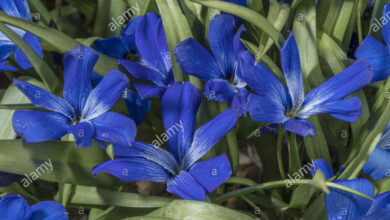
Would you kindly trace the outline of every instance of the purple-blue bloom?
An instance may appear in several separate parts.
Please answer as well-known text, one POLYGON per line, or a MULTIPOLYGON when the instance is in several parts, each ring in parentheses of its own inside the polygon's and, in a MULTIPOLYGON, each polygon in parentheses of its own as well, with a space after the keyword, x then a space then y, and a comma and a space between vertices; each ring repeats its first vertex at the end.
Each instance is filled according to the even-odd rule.
MULTIPOLYGON (((28 69, 32 67, 31 63, 19 48, 17 48, 15 44, 2 33, 0 31, 0 72, 7 71, 15 71, 18 69, 11 66, 5 65, 10 56, 14 55, 16 61, 23 70, 28 69)), ((0 9, 8 15, 31 21, 30 9, 26 0, 2 0, 0 3, 0 9)), ((13 27, 10 28, 24 39, 38 54, 39 56, 43 57, 43 52, 39 41, 37 37, 20 29, 13 27)))
POLYGON ((8 220, 68 220, 69 218, 67 214, 66 210, 60 203, 51 201, 46 201, 35 204, 30 207, 29 205, 23 197, 18 195, 10 194, 3 197, 0 201, 0 207, 1 219, 8 220))
MULTIPOLYGON (((140 55, 138 52, 135 41, 135 37, 136 25, 139 17, 135 17, 121 32, 121 37, 113 37, 106 39, 100 39, 95 41, 94 43, 96 50, 106 55, 116 59, 123 60, 127 58, 136 59, 134 60, 140 59, 140 55)), ((150 108, 151 104, 149 100, 141 98, 138 94, 128 89, 127 88, 123 97, 126 101, 126 105, 130 114, 135 121, 137 125, 140 125, 150 108)), ((93 77, 94 81, 99 81, 103 78, 99 75, 94 73, 93 77)))
POLYGON ((184 83, 176 82, 169 87, 163 96, 161 105, 164 124, 166 134, 170 134, 168 140, 168 151, 162 149, 153 145, 135 141, 131 147, 126 147, 114 145, 114 155, 119 157, 113 160, 105 162, 97 166, 93 170, 94 175, 100 172, 104 172, 109 173, 124 181, 146 181, 163 182, 167 183, 167 190, 172 193, 177 195, 184 199, 204 201, 206 193, 210 193, 214 190, 231 176, 231 169, 229 161, 225 154, 204 161, 196 162, 202 157, 222 138, 234 127, 239 117, 230 109, 226 110, 215 118, 199 128, 194 133, 195 121, 201 100, 200 94, 197 88, 189 82, 184 83), (173 129, 175 124, 181 124, 182 129, 173 129))
POLYGON ((292 132, 305 137, 315 135, 315 126, 305 119, 317 114, 327 113, 336 118, 344 121, 351 122, 355 121, 361 116, 361 103, 358 97, 345 98, 345 97, 369 84, 372 78, 372 74, 369 63, 363 60, 358 60, 346 69, 322 84, 305 95, 298 49, 294 36, 291 34, 283 47, 281 51, 281 62, 287 84, 287 88, 261 63, 255 65, 255 57, 249 52, 245 52, 241 57, 241 62, 242 76, 244 80, 255 94, 248 95, 248 109, 253 121, 258 121, 270 123, 283 124, 286 131, 292 132))
POLYGON ((184 72, 188 74, 193 75, 206 82, 204 95, 210 100, 214 100, 219 102, 228 101, 234 111, 243 116, 247 111, 247 101, 248 92, 246 89, 246 83, 242 80, 239 62, 240 55, 246 50, 240 40, 241 34, 245 29, 243 25, 234 34, 235 22, 233 16, 229 15, 217 15, 210 21, 209 38, 209 42, 212 53, 208 51, 194 39, 190 38, 180 43, 175 49, 175 56, 179 65, 184 72))
POLYGON ((169 51, 162 23, 162 19, 157 15, 153 13, 149 13, 139 17, 138 19, 133 25, 135 29, 135 44, 139 54, 135 62, 123 59, 119 59, 119 64, 123 65, 129 73, 139 80, 143 80, 153 82, 155 85, 147 84, 133 84, 141 98, 156 97, 161 98, 167 87, 173 83, 173 74, 169 51))
MULTIPOLYGON (((325 195, 325 202, 328 218, 334 220, 353 220, 355 219, 364 220, 390 219, 390 192, 388 192, 374 196, 374 187, 367 179, 353 179, 351 180, 334 180, 333 182, 340 185, 356 190, 370 197, 374 197, 374 201, 352 194, 348 192, 332 188, 330 188, 330 193, 325 195)), ((333 172, 328 163, 325 160, 319 159, 315 161, 314 169, 312 169, 312 175, 314 176, 317 169, 320 169, 324 174, 327 180, 328 179, 333 176, 333 172)))
MULTIPOLYGON (((390 74, 390 48, 389 50, 390 42, 390 26, 389 22, 383 22, 382 32, 382 36, 386 46, 384 45, 373 37, 368 34, 364 40, 355 52, 355 57, 360 59, 364 59, 368 61, 372 66, 374 74, 372 81, 378 81, 382 80, 387 79, 390 74)), ((387 4, 384 8, 383 13, 383 17, 386 18, 390 15, 390 4, 387 4)))
POLYGON ((76 145, 80 147, 88 147, 92 145, 92 139, 108 142, 125 146, 129 146, 134 139, 136 134, 136 127, 134 122, 130 118, 115 112, 108 111, 117 101, 129 83, 128 77, 116 70, 110 71, 95 88, 92 89, 91 78, 92 70, 98 59, 98 55, 90 47, 79 46, 74 49, 65 55, 64 66, 64 76, 65 80, 63 93, 64 99, 58 97, 41 88, 21 80, 15 79, 13 84, 25 94, 34 105, 50 111, 15 111, 13 118, 13 126, 16 133, 24 138, 27 143, 33 143, 58 139, 70 133, 75 137, 76 145))
POLYGON ((381 179, 390 176, 390 122, 389 122, 378 144, 378 145, 371 154, 362 169, 364 173, 368 174, 375 179, 381 179))

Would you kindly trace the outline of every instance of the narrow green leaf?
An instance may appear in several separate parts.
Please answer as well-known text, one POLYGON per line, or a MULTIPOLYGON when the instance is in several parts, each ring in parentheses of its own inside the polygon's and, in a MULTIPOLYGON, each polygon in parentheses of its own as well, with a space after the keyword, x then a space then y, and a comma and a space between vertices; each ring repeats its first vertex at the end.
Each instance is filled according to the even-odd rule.
POLYGON ((26 41, 25 41, 17 34, 1 22, 0 23, 0 31, 5 34, 8 38, 14 42, 16 46, 21 49, 32 65, 36 72, 40 77, 43 81, 49 90, 50 91, 57 94, 61 88, 61 82, 55 74, 43 59, 30 47, 26 41))
POLYGON ((265 17, 253 10, 239 5, 221 1, 199 0, 191 0, 191 1, 210 7, 215 8, 220 10, 240 17, 249 22, 253 24, 259 28, 272 38, 276 45, 279 49, 283 47, 284 42, 284 38, 279 32, 265 17))
POLYGON ((123 22, 121 25, 118 21, 122 19, 124 20, 131 19, 130 15, 133 16, 133 9, 131 8, 130 7, 128 11, 126 11, 126 5, 124 1, 111 0, 110 3, 108 16, 105 18, 109 20, 108 21, 107 24, 111 24, 109 23, 115 24, 115 29, 111 31, 111 28, 107 28, 106 35, 106 36, 110 37, 119 36, 123 27, 123 22), (114 23, 116 22, 117 24, 114 23))
POLYGON ((169 204, 174 199, 163 197, 158 197, 154 196, 142 195, 135 193, 120 192, 93 187, 81 186, 76 186, 74 191, 69 199, 69 204, 99 205, 108 206, 130 207, 137 208, 156 208, 164 206, 169 204))
POLYGON ((52 17, 50 13, 43 3, 39 0, 29 0, 29 5, 31 8, 33 12, 34 10, 37 14, 36 15, 42 20, 45 25, 49 25, 51 20, 52 20, 52 17))
MULTIPOLYGON (((37 24, 21 19, 11 16, 9 16, 2 12, 0 12, 0 22, 3 22, 19 28, 31 33, 44 40, 57 49, 58 51, 63 54, 73 49, 81 44, 67 35, 57 30, 50 28, 41 26, 37 24)), ((94 68, 95 72, 103 76, 107 74, 110 70, 117 69, 117 61, 109 57, 99 53, 99 59, 97 63, 94 68)))
MULTIPOLYGON (((109 160, 105 152, 95 143, 92 148, 80 148, 76 147, 74 142, 56 141, 52 141, 35 144, 27 144, 20 140, 0 140, 0 171, 8 172, 23 175, 29 175, 43 164, 51 162, 53 168, 42 174, 39 178, 47 181, 85 185, 115 185, 122 182, 108 174, 102 173, 95 177, 92 174, 92 168, 99 164, 109 160)), ((22 180, 22 184, 27 180, 22 180)))
POLYGON ((84 1, 76 0, 64 0, 80 11, 87 19, 87 20, 91 21, 94 19, 96 8, 97 6, 95 1, 93 0, 82 0, 84 1))

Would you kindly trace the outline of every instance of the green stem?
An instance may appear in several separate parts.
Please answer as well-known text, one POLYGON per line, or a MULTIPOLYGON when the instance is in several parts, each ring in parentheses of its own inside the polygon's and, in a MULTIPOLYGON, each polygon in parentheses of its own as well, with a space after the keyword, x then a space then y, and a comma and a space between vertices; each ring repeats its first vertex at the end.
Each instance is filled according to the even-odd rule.
POLYGON ((287 135, 288 137, 288 142, 289 160, 289 171, 291 175, 295 172, 296 172, 301 168, 301 164, 300 159, 299 152, 296 139, 296 135, 293 133, 289 134, 291 135, 287 135))
POLYGON ((240 197, 256 211, 254 212, 260 212, 255 214, 260 214, 265 220, 269 220, 269 219, 261 210, 258 206, 248 198, 246 196, 242 196, 240 197))
POLYGON ((359 44, 361 44, 363 40, 362 26, 361 15, 361 8, 363 4, 363 2, 364 1, 360 0, 358 4, 358 8, 357 21, 357 28, 359 44))
POLYGON ((281 175, 282 179, 286 179, 286 174, 284 170, 283 164, 282 151, 282 146, 284 134, 284 130, 282 126, 279 126, 278 134, 277 145, 277 158, 279 170, 281 175))

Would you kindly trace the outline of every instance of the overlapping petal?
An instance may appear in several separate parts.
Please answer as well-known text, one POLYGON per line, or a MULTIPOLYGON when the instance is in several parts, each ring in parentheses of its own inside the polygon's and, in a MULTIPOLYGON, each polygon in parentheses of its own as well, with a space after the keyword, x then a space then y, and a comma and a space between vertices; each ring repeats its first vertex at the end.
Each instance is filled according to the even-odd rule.
POLYGON ((169 150, 180 163, 186 153, 192 142, 196 117, 200 104, 201 98, 198 89, 190 83, 185 83, 177 82, 170 86, 168 90, 164 94, 162 99, 161 106, 165 130, 167 135, 169 135, 168 144, 169 150))
POLYGON ((196 130, 191 147, 187 151, 182 163, 182 169, 185 170, 187 169, 199 159, 203 156, 229 132, 235 125, 239 117, 230 109, 226 110, 210 121, 196 130))
POLYGON ((106 112, 92 120, 92 124, 94 125, 95 131, 95 138, 99 140, 108 142, 124 146, 130 146, 134 140, 136 135, 136 126, 133 120, 125 116, 115 112, 106 112))
POLYGON ((94 136, 95 130, 95 129, 91 122, 87 121, 83 121, 85 122, 78 123, 69 127, 68 128, 68 132, 73 134, 74 138, 75 138, 75 142, 78 147, 88 147, 92 146, 92 140, 94 136))
POLYGON ((19 220, 29 219, 31 216, 31 209, 27 202, 24 199, 24 198, 18 195, 8 195, 6 196, 0 200, 0 211, 2 219, 13 220, 21 219, 19 220))
POLYGON ((127 77, 123 74, 117 70, 113 70, 108 73, 98 85, 93 89, 88 97, 84 108, 82 112, 83 119, 88 119, 90 120, 95 118, 106 112, 115 104, 122 94, 125 88, 129 85, 129 81, 127 77))
POLYGON ((230 84, 225 80, 221 79, 214 79, 207 81, 207 82, 204 88, 205 90, 204 94, 207 99, 210 100, 219 101, 217 102, 229 101, 231 100, 235 92, 234 91, 234 86, 230 84))
MULTIPOLYGON (((23 37, 23 38, 37 54, 41 57, 43 57, 43 53, 39 39, 36 36, 29 33, 25 33, 23 37)), ((26 70, 32 67, 32 65, 28 59, 24 54, 21 49, 17 48, 15 52, 15 59, 16 61, 22 69, 26 70)))
POLYGON ((0 8, 7 14, 16 17, 31 21, 30 12, 29 6, 28 5, 27 0, 2 0, 4 1, 0 1, 0 8))
POLYGON ((149 110, 151 105, 150 101, 146 99, 142 99, 138 94, 128 89, 126 89, 124 95, 125 93, 125 97, 126 105, 131 117, 132 117, 137 125, 140 125, 145 117, 149 110))
POLYGON ((45 201, 36 204, 32 206, 31 207, 32 214, 30 220, 68 220, 69 218, 67 214, 66 209, 60 203, 51 201, 45 201))
POLYGON ((130 52, 125 43, 121 38, 115 37, 105 39, 101 39, 94 41, 94 43, 96 50, 110 57, 117 59, 125 59, 128 53, 130 52))
POLYGON ((184 171, 181 171, 174 179, 169 181, 167 185, 167 191, 174 194, 179 196, 184 199, 193 200, 204 201, 205 199, 205 191, 203 187, 188 173, 184 171))
POLYGON ((270 123, 282 123, 288 120, 288 119, 285 115, 286 110, 285 106, 280 104, 279 102, 274 102, 277 101, 266 96, 260 96, 252 94, 249 94, 248 99, 248 110, 253 121, 258 121, 270 123))
POLYGON ((294 120, 289 120, 284 123, 284 127, 286 131, 292 132, 304 137, 310 137, 315 136, 316 132, 315 126, 310 122, 306 120, 296 119, 294 120))
POLYGON ((121 60, 120 59, 119 64, 124 66, 127 71, 133 76, 138 79, 143 80, 151 81, 156 83, 160 83, 161 82, 165 79, 165 75, 163 74, 158 70, 136 62, 125 60, 121 60))
POLYGON ((390 152, 387 150, 381 148, 381 147, 377 146, 372 153, 364 165, 362 169, 364 173, 368 174, 375 179, 381 179, 386 177, 390 175, 390 152))

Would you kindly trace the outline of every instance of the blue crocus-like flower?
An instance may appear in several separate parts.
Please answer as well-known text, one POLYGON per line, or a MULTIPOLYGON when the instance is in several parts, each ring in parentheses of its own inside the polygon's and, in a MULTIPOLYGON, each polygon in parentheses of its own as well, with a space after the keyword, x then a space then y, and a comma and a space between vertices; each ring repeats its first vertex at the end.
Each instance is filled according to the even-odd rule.
POLYGON ((46 201, 35 204, 30 207, 24 198, 18 195, 9 194, 4 197, 0 200, 0 207, 1 219, 10 220, 68 220, 69 218, 67 214, 66 210, 60 203, 51 201, 46 201))
MULTIPOLYGON (((330 188, 330 193, 325 195, 325 202, 328 218, 332 220, 367 220, 390 219, 390 192, 388 192, 374 196, 374 187, 367 179, 354 179, 352 180, 334 180, 333 182, 360 192, 370 197, 374 197, 374 201, 362 197, 337 189, 330 188)), ((314 166, 312 168, 312 172, 313 176, 318 169, 322 171, 327 180, 328 179, 333 176, 333 172, 328 163, 325 160, 319 159, 314 162, 314 166)))
POLYGON ((129 83, 128 77, 116 70, 109 72, 97 86, 92 89, 90 77, 94 66, 98 59, 98 55, 89 47, 79 46, 65 55, 64 70, 65 83, 63 93, 65 99, 62 99, 38 87, 21 80, 15 79, 13 84, 24 93, 35 106, 44 108, 50 111, 15 111, 13 118, 13 126, 16 133, 24 138, 27 143, 32 143, 58 139, 71 132, 75 138, 77 147, 83 146, 87 147, 92 145, 92 139, 128 146, 134 140, 136 132, 136 127, 133 121, 125 116, 117 113, 108 111, 117 101, 129 83))
POLYGON ((143 181, 166 182, 168 191, 185 199, 205 201, 205 194, 214 190, 231 176, 231 169, 229 161, 225 154, 200 162, 196 162, 204 155, 223 137, 233 128, 238 119, 237 115, 230 109, 226 110, 215 118, 199 128, 194 133, 195 119, 201 100, 199 92, 191 83, 185 83, 177 82, 170 86, 163 96, 161 104, 164 124, 166 132, 164 141, 168 141, 168 146, 169 152, 157 147, 159 144, 152 145, 135 141, 131 147, 114 146, 114 155, 119 158, 100 164, 93 169, 93 174, 95 175, 100 172, 104 172, 109 173, 124 181, 143 181))
MULTIPOLYGON (((384 45, 373 37, 369 35, 366 36, 364 40, 355 52, 355 57, 358 58, 367 60, 372 66, 374 74, 372 81, 378 81, 382 80, 387 79, 390 74, 390 48, 389 50, 390 42, 390 26, 389 22, 381 24, 377 25, 379 24, 374 23, 374 30, 378 31, 381 27, 383 25, 382 30, 382 36, 387 46, 384 45)), ((387 20, 390 15, 390 4, 387 4, 384 8, 383 13, 383 17, 387 20)))
POLYGON ((362 169, 364 173, 368 174, 375 179, 381 179, 390 176, 390 122, 389 122, 379 142, 377 147, 374 150, 366 162, 362 169))
POLYGON ((371 80, 373 74, 370 70, 370 66, 368 62, 359 59, 343 71, 325 82, 305 95, 304 90, 298 50, 294 36, 291 34, 281 51, 281 62, 287 84, 287 88, 263 65, 259 63, 255 65, 255 59, 251 53, 245 52, 241 58, 241 66, 243 78, 255 94, 250 94, 248 98, 248 107, 250 115, 254 121, 260 121, 270 123, 283 124, 286 131, 292 132, 305 137, 315 135, 315 126, 305 119, 314 115, 322 113, 327 113, 338 119, 349 122, 353 122, 359 118, 361 114, 361 103, 358 97, 346 98, 345 97, 367 85, 371 80))
MULTIPOLYGON (((11 55, 14 55, 16 61, 22 69, 27 69, 32 67, 31 63, 19 48, 17 48, 15 44, 2 33, 0 31, 0 72, 7 71, 14 71, 18 70, 14 67, 6 65, 6 63, 11 55)), ((5 13, 9 15, 31 21, 30 9, 26 0, 2 0, 0 3, 0 8, 5 13)), ((10 28, 20 36, 37 52, 39 56, 43 57, 43 52, 38 38, 33 35, 22 30, 17 28, 12 27, 10 28)))
POLYGON ((234 111, 241 115, 245 114, 247 111, 246 101, 248 92, 245 88, 246 84, 241 77, 240 67, 238 63, 240 55, 245 49, 244 45, 240 42, 240 36, 245 29, 242 25, 235 35, 234 30, 235 24, 233 16, 227 15, 217 15, 210 21, 209 38, 209 42, 212 53, 209 52, 192 38, 190 38, 180 43, 175 49, 175 56, 179 65, 184 72, 193 75, 206 82, 204 95, 210 100, 220 101, 218 102, 228 101, 234 111))
MULTIPOLYGON (((94 42, 96 50, 106 55, 116 59, 123 60, 127 58, 134 59, 139 59, 139 54, 135 42, 135 37, 136 25, 139 17, 136 17, 122 30, 120 38, 116 37, 112 37, 107 39, 100 39, 94 42)), ((130 114, 135 121, 137 125, 140 125, 149 110, 151 105, 150 101, 146 99, 142 99, 138 94, 126 88, 123 98, 125 99, 128 110, 130 114)), ((93 74, 93 80, 98 82, 103 78, 97 74, 93 74)))
POLYGON ((162 23, 162 19, 157 15, 153 13, 148 13, 138 18, 135 26, 135 44, 140 56, 138 57, 137 61, 131 61, 122 59, 118 62, 125 67, 128 72, 138 79, 152 82, 156 85, 144 84, 133 84, 141 98, 156 97, 161 98, 167 87, 173 83, 173 75, 169 51, 162 23))

